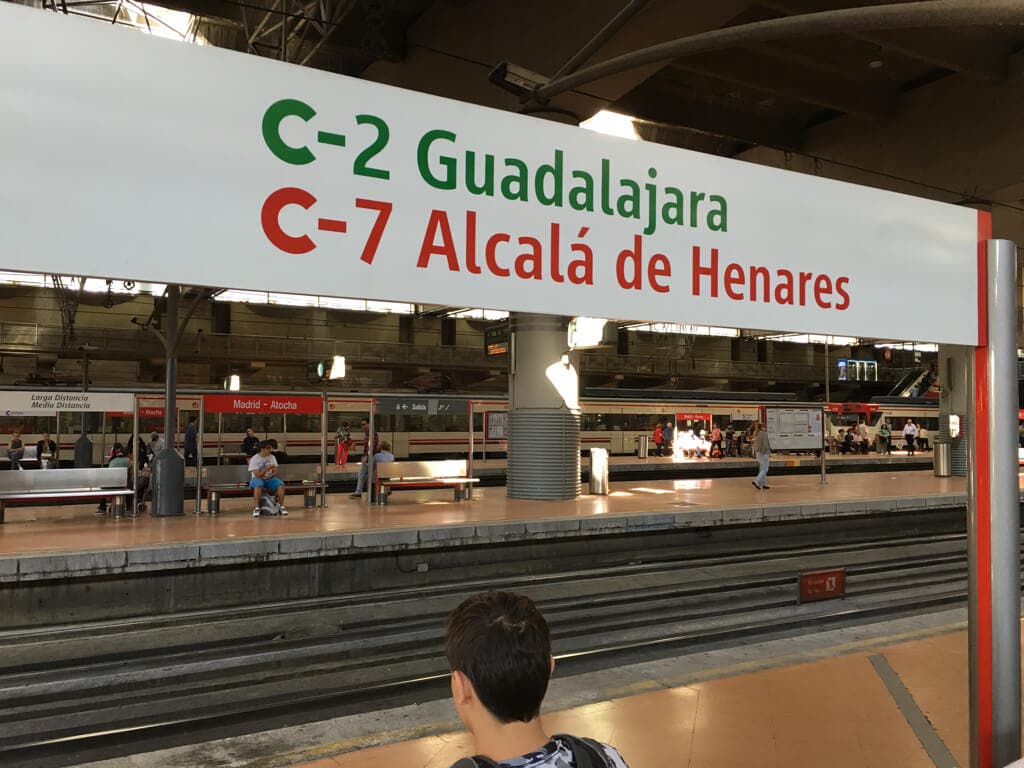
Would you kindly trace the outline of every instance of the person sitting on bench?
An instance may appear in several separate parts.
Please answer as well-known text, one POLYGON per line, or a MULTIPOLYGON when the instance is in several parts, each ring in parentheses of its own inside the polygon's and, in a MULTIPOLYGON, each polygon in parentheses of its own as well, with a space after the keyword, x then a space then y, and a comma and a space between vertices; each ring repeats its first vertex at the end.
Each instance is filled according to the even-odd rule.
POLYGON ((38 463, 40 469, 49 469, 59 466, 57 463, 58 458, 57 454, 58 450, 56 443, 50 437, 49 433, 44 433, 41 440, 36 443, 38 463))
POLYGON ((253 491, 254 507, 252 517, 259 517, 261 509, 261 497, 264 488, 275 495, 280 506, 278 511, 282 515, 288 514, 284 505, 285 487, 283 481, 276 476, 278 465, 272 454, 273 445, 270 441, 265 440, 259 443, 259 452, 250 459, 248 468, 251 473, 251 478, 249 486, 253 491))
MULTIPOLYGON (((363 489, 367 487, 369 474, 369 463, 364 455, 363 459, 360 465, 356 489, 351 498, 361 498, 363 489)), ((380 443, 380 450, 374 454, 372 460, 374 463, 383 462, 391 462, 395 461, 395 457, 391 450, 391 445, 389 441, 385 440, 380 443)))

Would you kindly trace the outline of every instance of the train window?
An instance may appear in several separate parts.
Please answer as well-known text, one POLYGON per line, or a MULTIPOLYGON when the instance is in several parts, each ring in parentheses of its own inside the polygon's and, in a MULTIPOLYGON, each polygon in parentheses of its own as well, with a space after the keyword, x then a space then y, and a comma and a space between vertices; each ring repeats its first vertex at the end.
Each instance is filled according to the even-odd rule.
POLYGON ((368 412, 350 411, 344 412, 333 412, 328 415, 328 429, 332 434, 339 429, 343 422, 347 422, 354 437, 362 433, 361 421, 368 418, 368 412))
POLYGON ((53 435, 56 431, 56 419, 52 417, 29 417, 6 417, 0 418, 0 433, 9 434, 16 428, 20 428, 23 435, 40 435, 47 432, 53 435))
MULTIPOLYGON (((227 433, 244 433, 248 427, 252 427, 257 436, 263 437, 269 434, 274 434, 278 435, 283 433, 283 416, 279 414, 247 414, 223 413, 222 432, 227 433)), ((209 422, 212 427, 217 421, 209 422)))
POLYGON ((283 416, 289 434, 302 433, 318 433, 322 430, 320 423, 321 419, 320 415, 312 414, 293 414, 283 416))

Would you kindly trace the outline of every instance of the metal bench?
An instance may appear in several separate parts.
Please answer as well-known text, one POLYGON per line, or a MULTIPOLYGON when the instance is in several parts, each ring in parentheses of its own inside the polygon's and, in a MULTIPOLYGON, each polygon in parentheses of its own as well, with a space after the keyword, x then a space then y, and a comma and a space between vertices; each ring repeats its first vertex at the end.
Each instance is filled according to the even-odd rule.
MULTIPOLYGON (((207 497, 207 510, 212 516, 220 512, 220 497, 225 494, 250 493, 249 485, 251 474, 246 465, 216 465, 202 468, 207 497)), ((317 492, 324 490, 324 484, 319 477, 319 465, 283 464, 278 466, 278 477, 285 483, 286 491, 291 488, 301 488, 303 492, 303 508, 311 508, 315 506, 317 492)))
MULTIPOLYGON (((37 454, 37 445, 34 443, 24 444, 24 453, 20 463, 24 468, 29 469, 38 467, 39 462, 37 454)), ((10 466, 10 461, 5 450, 0 458, 0 463, 10 466)))
POLYGON ((478 478, 467 477, 467 460, 443 460, 437 461, 378 462, 374 464, 375 477, 375 497, 378 504, 385 504, 390 490, 398 488, 435 488, 452 487, 454 492, 454 500, 458 501, 468 498, 468 492, 472 485, 479 482, 478 478))
POLYGON ((123 516, 125 509, 125 497, 134 494, 134 490, 128 487, 128 467, 92 468, 36 470, 0 473, 0 523, 4 523, 4 509, 6 501, 17 500, 35 500, 81 498, 112 498, 111 513, 117 517, 123 516))

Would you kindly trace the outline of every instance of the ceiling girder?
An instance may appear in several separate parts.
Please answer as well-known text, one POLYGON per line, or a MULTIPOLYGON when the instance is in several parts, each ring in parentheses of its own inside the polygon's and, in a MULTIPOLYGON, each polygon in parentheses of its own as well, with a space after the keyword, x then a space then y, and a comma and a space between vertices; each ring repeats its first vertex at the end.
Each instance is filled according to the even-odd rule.
POLYGON ((803 142, 803 128, 783 118, 759 115, 666 92, 672 88, 670 83, 650 82, 644 87, 637 89, 615 103, 612 108, 645 121, 667 124, 670 130, 679 127, 746 144, 760 144, 785 149, 799 149, 803 142))
POLYGON ((743 56, 737 56, 734 51, 723 50, 688 57, 673 62, 672 69, 684 72, 695 72, 701 75, 751 88, 760 92, 846 113, 874 119, 881 119, 891 114, 895 108, 896 90, 888 86, 847 80, 843 81, 794 63, 776 59, 749 51, 743 56))
MULTIPOLYGON (((977 39, 961 35, 955 37, 945 30, 937 29, 909 29, 890 32, 882 31, 850 33, 850 36, 931 65, 996 82, 1003 80, 1009 75, 1010 46, 999 45, 990 40, 977 39)), ((788 16, 832 10, 844 7, 849 7, 850 3, 833 0, 760 0, 759 5, 788 16)), ((887 4, 887 0, 860 0, 857 4, 862 6, 887 4)))

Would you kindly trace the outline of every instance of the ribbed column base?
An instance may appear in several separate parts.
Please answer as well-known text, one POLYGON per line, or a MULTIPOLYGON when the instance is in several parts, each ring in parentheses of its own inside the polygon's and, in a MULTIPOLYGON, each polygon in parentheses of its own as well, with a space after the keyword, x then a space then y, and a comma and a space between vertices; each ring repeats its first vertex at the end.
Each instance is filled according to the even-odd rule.
POLYGON ((578 414, 556 409, 512 409, 509 416, 509 440, 507 474, 507 495, 512 498, 543 500, 555 500, 574 499, 580 496, 580 419, 578 414))

